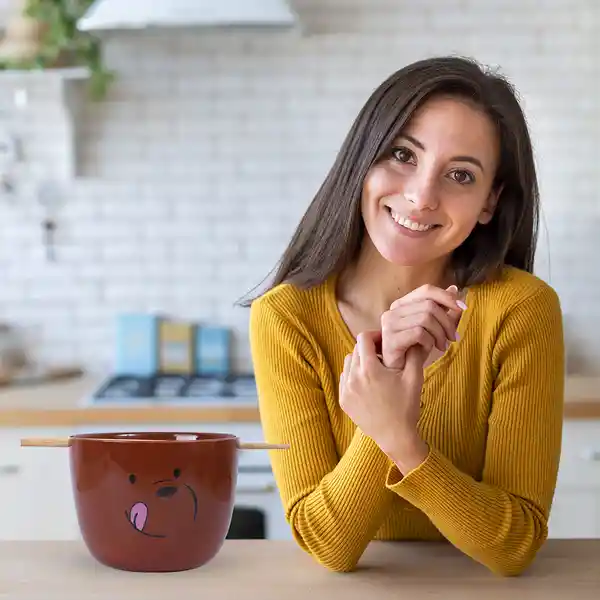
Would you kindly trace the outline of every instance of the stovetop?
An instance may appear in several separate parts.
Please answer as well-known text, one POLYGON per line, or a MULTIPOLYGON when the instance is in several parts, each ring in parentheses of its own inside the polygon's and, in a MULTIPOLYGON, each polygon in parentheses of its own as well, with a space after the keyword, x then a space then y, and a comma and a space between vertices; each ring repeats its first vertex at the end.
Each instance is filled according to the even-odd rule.
POLYGON ((254 375, 235 375, 224 377, 170 374, 159 374, 147 377, 130 375, 117 375, 110 377, 94 392, 89 400, 91 404, 124 403, 131 402, 137 404, 141 402, 158 403, 182 403, 186 404, 197 403, 201 404, 212 403, 244 403, 257 401, 257 393, 254 375))

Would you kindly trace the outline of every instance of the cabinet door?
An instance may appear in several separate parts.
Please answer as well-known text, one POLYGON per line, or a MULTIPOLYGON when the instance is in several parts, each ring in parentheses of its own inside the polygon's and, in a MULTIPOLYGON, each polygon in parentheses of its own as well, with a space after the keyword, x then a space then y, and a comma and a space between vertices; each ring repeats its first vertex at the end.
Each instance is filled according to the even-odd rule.
POLYGON ((19 510, 22 515, 27 515, 21 525, 21 539, 38 540, 66 540, 80 538, 71 483, 68 448, 23 448, 23 468, 20 485, 21 497, 19 510))
POLYGON ((600 491, 596 489, 559 488, 556 492, 549 523, 549 538, 600 538, 600 491))
POLYGON ((23 496, 23 462, 17 446, 3 436, 0 442, 0 540, 16 540, 21 539, 25 526, 26 515, 22 508, 21 500, 23 496))
POLYGON ((556 538, 600 538, 600 420, 566 421, 563 430, 563 441, 557 488, 549 523, 549 536, 556 538))
POLYGON ((583 489, 593 489, 600 490, 600 420, 591 420, 587 421, 566 421, 563 430, 563 440, 558 482, 559 487, 583 489))
POLYGON ((0 446, 0 540, 49 540, 76 539, 80 536, 71 487, 68 448, 20 448, 21 437, 63 437, 70 434, 66 430, 12 430, 4 432, 0 446))

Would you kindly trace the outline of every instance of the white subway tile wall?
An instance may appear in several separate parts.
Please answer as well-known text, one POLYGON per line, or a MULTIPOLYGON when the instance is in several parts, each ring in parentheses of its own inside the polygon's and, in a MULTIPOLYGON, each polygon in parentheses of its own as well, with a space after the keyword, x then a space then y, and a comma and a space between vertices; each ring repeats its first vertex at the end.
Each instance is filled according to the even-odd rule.
POLYGON ((558 290, 564 306, 570 366, 584 373, 600 373, 600 243, 597 236, 600 219, 600 164, 596 148, 600 142, 600 4, 593 0, 460 0, 405 2, 394 0, 298 0, 292 3, 304 25, 303 32, 178 30, 149 33, 113 33, 105 36, 106 61, 118 74, 108 99, 85 105, 78 135, 81 178, 61 184, 61 201, 57 211, 56 262, 46 262, 42 238, 42 210, 32 192, 33 172, 51 177, 57 160, 65 160, 65 123, 58 85, 41 80, 29 88, 29 106, 20 110, 11 105, 12 89, 0 76, 0 123, 22 139, 25 162, 19 196, 0 196, 0 320, 21 324, 29 330, 38 358, 56 361, 80 361, 91 370, 110 369, 114 356, 114 319, 117 312, 156 310, 180 317, 229 325, 236 330, 235 365, 240 370, 251 368, 247 339, 248 310, 233 306, 236 300, 267 276, 328 170, 355 115, 372 90, 393 71, 411 61, 434 54, 462 54, 500 69, 518 88, 531 125, 539 170, 543 207, 537 272, 558 290))

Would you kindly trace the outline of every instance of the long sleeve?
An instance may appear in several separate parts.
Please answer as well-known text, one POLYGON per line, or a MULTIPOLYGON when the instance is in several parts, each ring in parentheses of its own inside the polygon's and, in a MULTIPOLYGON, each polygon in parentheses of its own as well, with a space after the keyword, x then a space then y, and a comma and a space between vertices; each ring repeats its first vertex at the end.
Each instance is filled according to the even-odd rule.
POLYGON ((459 470, 435 448, 431 448, 428 458, 418 467, 403 477, 395 466, 390 469, 387 482, 389 488, 425 513, 444 536, 459 549, 496 573, 503 575, 518 575, 530 564, 548 536, 547 524, 556 484, 561 449, 564 393, 564 351, 561 309, 558 298, 551 288, 543 287, 511 310, 501 325, 493 354, 495 376, 484 466, 480 482, 459 470))
POLYGON ((250 344, 258 392, 261 420, 266 441, 273 443, 288 443, 291 447, 284 451, 272 451, 270 455, 273 470, 288 521, 297 543, 321 564, 334 571, 351 571, 376 533, 388 511, 394 496, 384 485, 391 463, 372 440, 357 430, 347 450, 339 457, 317 368, 314 350, 299 326, 294 325, 269 303, 266 297, 252 303, 250 319, 250 344))

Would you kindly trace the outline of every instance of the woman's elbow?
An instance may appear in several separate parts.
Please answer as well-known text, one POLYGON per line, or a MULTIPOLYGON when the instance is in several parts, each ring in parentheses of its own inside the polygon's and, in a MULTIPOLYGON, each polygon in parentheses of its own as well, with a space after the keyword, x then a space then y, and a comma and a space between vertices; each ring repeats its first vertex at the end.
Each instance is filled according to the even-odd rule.
POLYGON ((522 575, 531 565, 534 561, 544 541, 538 539, 529 544, 524 547, 518 549, 512 548, 504 548, 492 556, 485 557, 481 562, 492 572, 497 575, 503 577, 514 577, 522 575))
POLYGON ((350 573, 355 570, 359 560, 351 556, 349 552, 336 548, 329 548, 324 552, 309 552, 317 562, 328 570, 334 573, 350 573))
POLYGON ((357 565, 357 561, 350 558, 342 556, 326 557, 320 557, 315 555, 315 559, 325 568, 332 572, 339 573, 349 573, 355 570, 357 565))
POLYGON ((515 577, 519 576, 525 572, 531 563, 533 559, 529 557, 525 559, 516 559, 512 557, 502 557, 495 561, 491 561, 487 566, 491 572, 500 577, 515 577))
POLYGON ((357 557, 350 549, 334 540, 327 540, 315 538, 315 535, 305 534, 292 527, 293 536, 297 544, 319 564, 331 572, 342 573, 348 573, 354 571, 358 563, 360 556, 357 557))

